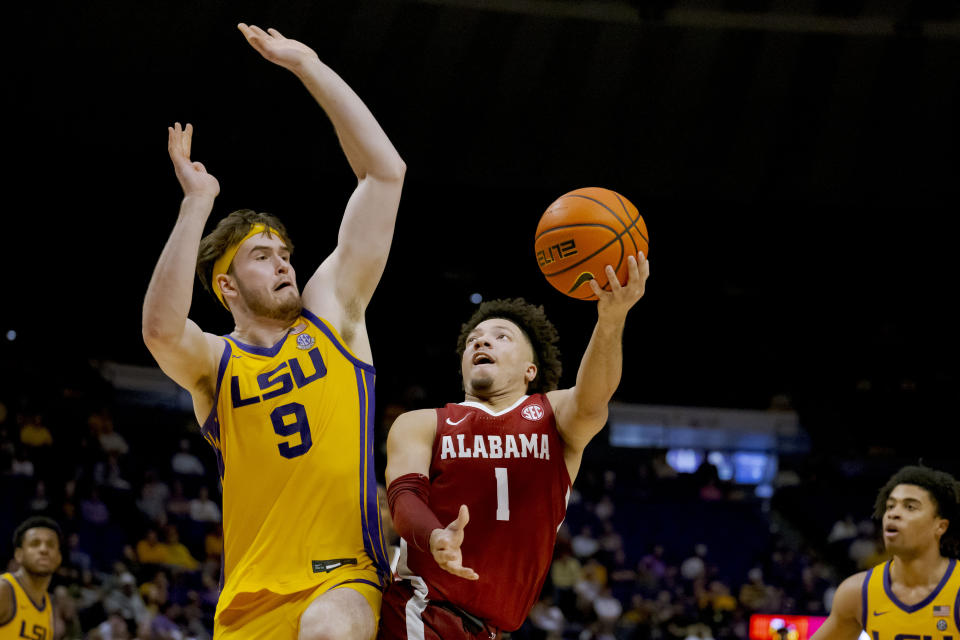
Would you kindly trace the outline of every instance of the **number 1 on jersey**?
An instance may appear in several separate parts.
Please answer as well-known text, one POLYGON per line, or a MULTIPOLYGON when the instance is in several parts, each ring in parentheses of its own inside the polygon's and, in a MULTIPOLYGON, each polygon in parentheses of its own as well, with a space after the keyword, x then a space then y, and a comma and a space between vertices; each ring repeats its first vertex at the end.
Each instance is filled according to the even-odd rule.
POLYGON ((495 472, 497 487, 497 506, 496 519, 499 521, 508 521, 510 516, 509 505, 508 477, 506 467, 495 467, 495 472))

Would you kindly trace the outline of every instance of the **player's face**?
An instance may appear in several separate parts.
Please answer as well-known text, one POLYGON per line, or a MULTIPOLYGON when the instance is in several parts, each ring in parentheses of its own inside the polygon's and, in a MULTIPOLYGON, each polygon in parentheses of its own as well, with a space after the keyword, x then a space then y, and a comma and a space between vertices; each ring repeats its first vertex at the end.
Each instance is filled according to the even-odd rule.
POLYGON ((290 254, 284 242, 277 236, 273 234, 266 236, 259 234, 246 240, 239 248, 232 264, 237 291, 246 307, 255 315, 275 319, 293 321, 301 312, 301 301, 296 282, 296 274, 290 262, 290 254))
POLYGON ((937 508, 929 492, 916 485, 902 484, 895 487, 888 498, 883 518, 883 536, 886 549, 895 555, 906 556, 917 555, 933 545, 939 547, 939 539, 947 529, 948 521, 937 516, 937 508))
POLYGON ((35 527, 25 531, 22 546, 15 550, 15 558, 28 574, 40 577, 47 577, 53 574, 61 564, 61 555, 57 533, 50 529, 42 527, 35 527))
POLYGON ((468 394, 484 397, 497 392, 511 390, 515 385, 525 390, 528 383, 534 379, 537 370, 533 362, 533 350, 526 337, 517 325, 505 319, 491 318, 478 324, 468 336, 461 364, 464 387, 468 394))

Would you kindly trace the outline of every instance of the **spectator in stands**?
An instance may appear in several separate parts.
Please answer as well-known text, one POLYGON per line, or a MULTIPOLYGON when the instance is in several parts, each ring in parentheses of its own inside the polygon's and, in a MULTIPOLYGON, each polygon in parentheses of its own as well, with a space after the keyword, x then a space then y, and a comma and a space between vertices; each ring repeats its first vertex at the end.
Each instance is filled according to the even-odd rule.
POLYGON ((211 560, 219 562, 223 554, 224 546, 222 524, 218 522, 213 524, 206 534, 204 540, 204 547, 207 560, 211 560))
POLYGON ((209 498, 209 489, 205 486, 201 486, 198 491, 198 496, 190 501, 190 519, 195 522, 212 523, 221 522, 221 513, 219 508, 215 502, 209 498))
POLYGON ((97 485, 102 487, 106 487, 113 490, 125 492, 131 490, 131 484, 127 480, 123 478, 119 463, 117 451, 111 451, 107 453, 106 460, 101 460, 95 465, 94 472, 94 480, 97 485))
POLYGON ((53 610, 55 617, 55 636, 61 640, 81 640, 83 636, 83 631, 77 608, 77 604, 69 592, 67 586, 59 585, 54 589, 52 598, 53 602, 53 610))
POLYGON ((141 564, 159 565, 167 564, 168 560, 168 553, 167 546, 160 541, 156 530, 152 528, 147 531, 146 536, 137 543, 136 548, 136 554, 138 559, 141 564))
POLYGON ((613 640, 615 626, 623 611, 622 605, 618 599, 613 596, 609 587, 604 587, 593 601, 593 608, 597 623, 596 626, 596 638, 613 640))
POLYGON ((113 422, 108 413, 107 418, 99 425, 100 431, 98 437, 100 448, 107 454, 114 453, 119 457, 125 455, 129 452, 129 445, 123 436, 119 433, 115 431, 113 422))
POLYGON ((779 601, 773 588, 764 583, 762 570, 756 566, 748 572, 748 582, 741 587, 739 598, 741 604, 750 612, 775 612, 779 601))
POLYGON ((200 563, 192 556, 190 552, 184 544, 180 542, 179 533, 176 527, 169 524, 166 530, 167 564, 173 567, 190 571, 195 571, 200 567, 200 563))
POLYGON ((92 488, 88 497, 81 501, 80 508, 81 518, 88 524, 99 526, 106 525, 110 517, 110 513, 106 504, 102 501, 96 488, 92 488))
POLYGON ((706 572, 706 565, 707 547, 703 543, 695 545, 694 554, 683 561, 680 567, 680 573, 683 578, 689 581, 693 581, 705 576, 706 572))
POLYGON ((155 470, 151 469, 146 471, 137 506, 155 525, 162 526, 166 525, 166 505, 170 495, 170 488, 159 479, 155 470))
POLYGON ((205 472, 203 465, 199 458, 190 451, 190 444, 188 439, 185 438, 180 441, 180 446, 178 452, 174 454, 171 460, 171 468, 175 474, 186 476, 202 476, 205 472))
POLYGON ((10 471, 11 475, 25 477, 33 477, 35 472, 34 464, 30 459, 22 446, 16 446, 14 455, 11 464, 10 471))
POLYGON ((51 431, 44 423, 44 419, 42 414, 36 413, 23 419, 20 431, 20 442, 29 450, 38 449, 42 447, 51 447, 54 443, 51 431))
POLYGON ((831 544, 838 543, 846 543, 856 538, 858 534, 858 528, 855 522, 852 514, 848 513, 843 518, 835 522, 827 538, 827 542, 831 544))
POLYGON ((562 640, 566 622, 564 615, 560 608, 554 604, 553 598, 546 593, 532 608, 529 615, 530 621, 533 627, 541 632, 540 638, 544 640, 562 640))
POLYGON ((103 599, 103 606, 108 615, 116 614, 123 618, 130 626, 138 626, 149 620, 149 614, 137 588, 136 581, 132 574, 125 570, 117 576, 115 585, 108 591, 103 599))
POLYGON ((571 542, 572 550, 575 556, 582 561, 591 557, 599 550, 599 542, 594 538, 590 526, 584 525, 581 529, 580 533, 572 538, 571 542))
POLYGON ((29 503, 28 508, 31 514, 42 514, 47 512, 50 507, 50 503, 46 494, 46 486, 43 480, 38 480, 35 487, 34 494, 29 503))
POLYGON ((190 510, 190 500, 185 496, 182 482, 179 480, 174 480, 172 484, 172 493, 167 502, 167 513, 170 519, 176 522, 181 522, 189 518, 190 510))

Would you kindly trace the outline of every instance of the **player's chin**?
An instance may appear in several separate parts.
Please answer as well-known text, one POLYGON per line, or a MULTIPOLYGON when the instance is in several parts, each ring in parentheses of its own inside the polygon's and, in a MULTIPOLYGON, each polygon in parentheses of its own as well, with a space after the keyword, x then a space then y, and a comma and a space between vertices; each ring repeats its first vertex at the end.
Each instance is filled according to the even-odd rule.
POLYGON ((472 375, 469 381, 470 389, 475 392, 484 392, 490 390, 493 386, 494 380, 493 376, 481 373, 472 375))

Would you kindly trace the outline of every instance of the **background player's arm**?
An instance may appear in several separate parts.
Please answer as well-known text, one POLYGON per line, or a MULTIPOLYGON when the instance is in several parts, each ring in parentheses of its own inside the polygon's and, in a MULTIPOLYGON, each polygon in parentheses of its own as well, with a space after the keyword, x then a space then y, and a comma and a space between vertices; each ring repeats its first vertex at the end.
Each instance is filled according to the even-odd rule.
POLYGON ((627 313, 644 294, 646 280, 649 275, 649 265, 641 252, 637 258, 629 257, 629 277, 626 286, 620 285, 611 266, 605 267, 611 285, 611 292, 604 292, 593 279, 590 284, 598 298, 598 319, 580 365, 575 386, 569 389, 552 391, 547 394, 556 416, 558 430, 567 448, 576 453, 581 452, 593 436, 603 428, 608 415, 608 404, 620 381, 622 369, 622 336, 627 313))
POLYGON ((835 593, 829 617, 810 639, 813 640, 857 640, 863 628, 862 613, 862 587, 867 572, 860 572, 843 581, 835 593))
POLYGON ((295 73, 326 113, 333 125, 347 159, 358 180, 358 185, 349 200, 340 227, 337 247, 303 288, 303 306, 333 322, 341 332, 362 321, 364 312, 381 278, 390 249, 405 171, 404 162, 368 108, 347 84, 319 59, 313 50, 297 41, 285 38, 273 28, 265 32, 258 27, 239 24, 240 29, 250 44, 268 60, 295 73))
POLYGON ((4 579, 0 579, 0 625, 9 623, 15 613, 15 595, 11 584, 4 579))
POLYGON ((198 414, 206 413, 203 406, 212 398, 218 356, 223 347, 218 338, 205 333, 187 317, 192 300, 193 282, 198 250, 204 227, 219 190, 219 182, 198 162, 190 161, 193 128, 189 123, 183 130, 177 122, 168 132, 168 150, 184 194, 177 221, 154 270, 144 301, 142 324, 142 334, 146 345, 164 372, 193 395, 198 414))

